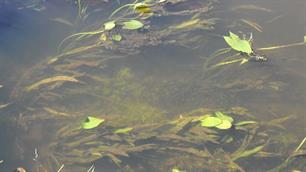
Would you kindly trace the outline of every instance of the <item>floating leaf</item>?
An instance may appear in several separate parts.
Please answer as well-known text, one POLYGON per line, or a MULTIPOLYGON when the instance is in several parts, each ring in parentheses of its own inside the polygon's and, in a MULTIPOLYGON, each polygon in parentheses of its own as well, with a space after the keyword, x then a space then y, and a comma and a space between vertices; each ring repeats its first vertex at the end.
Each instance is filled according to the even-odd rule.
POLYGON ((219 111, 217 112, 215 112, 216 117, 217 117, 222 120, 226 120, 230 122, 231 124, 234 120, 232 117, 225 114, 219 111))
POLYGON ((114 34, 116 35, 112 35, 112 40, 120 42, 118 41, 121 41, 122 37, 120 34, 114 34))
POLYGON ((90 129, 95 128, 100 125, 100 124, 104 122, 104 119, 102 119, 94 117, 89 116, 82 122, 81 127, 84 129, 90 129))
POLYGON ((114 20, 112 21, 111 21, 104 23, 104 29, 108 31, 108 30, 112 30, 116 25, 114 20))
POLYGON ((130 21, 123 22, 123 29, 134 30, 138 29, 143 27, 144 25, 143 23, 137 20, 128 20, 130 21))
POLYGON ((201 126, 208 127, 214 127, 222 123, 222 120, 216 117, 208 116, 210 117, 207 117, 201 120, 201 126))
POLYGON ((151 8, 149 7, 150 6, 144 3, 137 3, 136 5, 135 3, 134 10, 138 12, 138 13, 147 14, 152 12, 151 8))
POLYGON ((239 126, 240 126, 252 124, 256 124, 258 122, 254 121, 241 121, 239 122, 238 122, 234 125, 239 126))
POLYGON ((39 88, 40 86, 55 82, 62 81, 76 82, 80 82, 78 80, 73 77, 69 76, 56 76, 48 78, 38 81, 38 82, 31 85, 27 87, 26 88, 27 91, 31 91, 39 88))
POLYGON ((129 127, 126 128, 118 129, 114 131, 114 133, 119 134, 125 134, 133 130, 133 128, 129 127))
POLYGON ((251 46, 250 42, 246 40, 240 39, 239 36, 231 32, 230 31, 230 36, 224 36, 224 38, 228 45, 233 49, 237 51, 242 52, 249 54, 251 54, 253 52, 251 46))
POLYGON ((222 120, 222 123, 214 127, 216 127, 216 128, 224 130, 229 129, 232 127, 232 123, 231 122, 226 120, 222 120))

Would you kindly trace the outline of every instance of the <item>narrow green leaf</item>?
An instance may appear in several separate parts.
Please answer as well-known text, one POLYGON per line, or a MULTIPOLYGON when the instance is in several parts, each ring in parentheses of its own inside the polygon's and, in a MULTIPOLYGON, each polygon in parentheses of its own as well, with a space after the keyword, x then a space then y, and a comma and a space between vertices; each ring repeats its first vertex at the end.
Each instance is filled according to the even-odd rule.
POLYGON ((232 127, 232 123, 231 122, 226 120, 222 120, 222 123, 216 126, 215 127, 222 130, 230 129, 232 127))
POLYGON ((114 34, 116 35, 112 35, 112 40, 120 42, 118 41, 121 41, 122 37, 120 34, 114 34))
POLYGON ((111 21, 104 23, 104 29, 108 31, 108 30, 112 30, 116 25, 114 20, 112 21, 111 21))
POLYGON ((94 117, 89 116, 81 123, 81 127, 84 129, 90 129, 98 127, 100 124, 104 122, 104 119, 102 119, 94 117))
POLYGON ((133 130, 133 128, 129 127, 126 128, 118 129, 114 131, 114 133, 119 134, 125 134, 133 130))
POLYGON ((239 122, 238 122, 234 125, 236 126, 240 126, 252 124, 256 124, 258 122, 254 121, 241 121, 239 122))
POLYGON ((244 61, 245 58, 238 58, 240 59, 235 59, 227 61, 224 61, 217 64, 212 67, 217 67, 226 65, 240 62, 240 63, 244 61))
POLYGON ((134 30, 142 28, 144 25, 143 23, 137 20, 128 20, 130 21, 123 22, 123 29, 134 30))
POLYGON ((212 117, 211 116, 207 117, 201 120, 201 126, 208 127, 214 127, 222 123, 222 120, 216 117, 212 117))
POLYGON ((304 43, 306 43, 306 34, 304 37, 304 43))
POLYGON ((247 157, 251 156, 257 153, 263 149, 264 147, 264 145, 260 146, 258 146, 254 148, 246 150, 242 152, 238 155, 234 157, 233 158, 234 161, 240 158, 247 157))

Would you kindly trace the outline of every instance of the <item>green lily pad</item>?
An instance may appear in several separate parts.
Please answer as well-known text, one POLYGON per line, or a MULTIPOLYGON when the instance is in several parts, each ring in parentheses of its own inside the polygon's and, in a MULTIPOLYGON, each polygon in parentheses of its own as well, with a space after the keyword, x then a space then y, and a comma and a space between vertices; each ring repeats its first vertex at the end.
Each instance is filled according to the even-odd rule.
POLYGON ((144 25, 143 23, 137 20, 128 20, 130 21, 123 22, 123 29, 134 30, 142 28, 144 25))
POLYGON ((111 30, 116 26, 115 21, 110 21, 105 23, 104 24, 104 28, 106 31, 111 30))
POLYGON ((125 134, 133 130, 133 128, 129 127, 128 128, 124 128, 115 130, 114 133, 119 134, 125 134))
POLYGON ((84 129, 92 129, 97 127, 102 123, 104 122, 104 119, 102 119, 94 117, 89 116, 81 123, 81 127, 84 129))
POLYGON ((222 120, 222 123, 214 127, 216 127, 216 128, 224 130, 229 129, 232 127, 232 123, 231 122, 226 120, 222 120))
POLYGON ((218 117, 220 119, 229 121, 231 124, 234 120, 232 117, 225 114, 219 111, 217 112, 215 112, 216 117, 218 117))
POLYGON ((208 116, 210 117, 207 117, 201 120, 201 126, 208 127, 214 127, 222 123, 222 120, 216 117, 208 116))
POLYGON ((227 44, 233 49, 237 51, 242 52, 249 54, 250 54, 254 51, 252 51, 251 43, 249 41, 245 40, 239 38, 239 36, 231 32, 228 32, 231 34, 228 36, 224 36, 224 38, 227 44))

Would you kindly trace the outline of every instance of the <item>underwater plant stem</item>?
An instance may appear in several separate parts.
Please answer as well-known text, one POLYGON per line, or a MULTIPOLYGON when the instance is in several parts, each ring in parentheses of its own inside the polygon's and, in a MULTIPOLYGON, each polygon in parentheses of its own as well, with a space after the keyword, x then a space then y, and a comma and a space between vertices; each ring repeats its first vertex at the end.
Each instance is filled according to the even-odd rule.
POLYGON ((269 50, 273 50, 281 48, 285 48, 289 47, 296 46, 306 45, 306 43, 304 42, 298 42, 300 43, 295 43, 283 45, 268 47, 260 48, 256 49, 262 51, 269 50))
POLYGON ((112 19, 113 16, 121 10, 127 7, 130 7, 135 6, 135 3, 131 4, 126 4, 120 7, 111 13, 111 14, 108 18, 108 19, 112 19))
POLYGON ((304 138, 297 148, 296 148, 294 152, 297 152, 303 145, 306 141, 306 137, 304 137, 304 138))
POLYGON ((79 18, 81 18, 81 14, 82 8, 81 0, 78 0, 77 4, 78 2, 78 14, 79 18))
POLYGON ((79 36, 90 35, 94 35, 102 33, 106 30, 102 29, 99 30, 100 29, 93 31, 85 32, 81 32, 73 34, 69 36, 62 40, 58 46, 58 51, 60 51, 60 49, 66 40, 67 41, 69 39, 73 38, 71 37, 79 36))
POLYGON ((56 171, 59 172, 64 168, 64 164, 56 171))
POLYGON ((293 161, 295 157, 294 158, 294 153, 296 153, 303 145, 306 141, 306 137, 304 137, 304 139, 302 141, 294 151, 290 156, 289 154, 289 158, 288 156, 285 161, 275 168, 272 169, 267 172, 278 172, 285 168, 293 161))

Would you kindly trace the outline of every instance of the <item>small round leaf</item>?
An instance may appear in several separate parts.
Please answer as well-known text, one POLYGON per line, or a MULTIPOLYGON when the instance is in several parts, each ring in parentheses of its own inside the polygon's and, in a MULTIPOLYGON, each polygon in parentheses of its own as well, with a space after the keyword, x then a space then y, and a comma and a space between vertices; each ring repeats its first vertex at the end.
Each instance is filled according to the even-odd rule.
POLYGON ((104 28, 106 31, 111 30, 116 26, 115 21, 110 21, 105 23, 104 24, 104 28))
POLYGON ((222 123, 216 126, 216 128, 224 130, 229 129, 232 127, 232 123, 231 122, 226 120, 222 120, 222 123))

